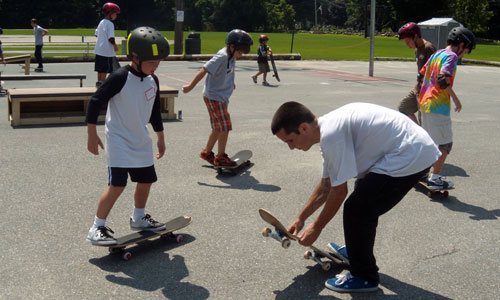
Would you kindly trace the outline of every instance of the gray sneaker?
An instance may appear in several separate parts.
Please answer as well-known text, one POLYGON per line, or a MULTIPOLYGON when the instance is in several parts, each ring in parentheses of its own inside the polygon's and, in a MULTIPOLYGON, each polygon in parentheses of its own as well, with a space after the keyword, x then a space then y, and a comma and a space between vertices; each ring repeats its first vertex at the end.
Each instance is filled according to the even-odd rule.
POLYGON ((90 229, 88 233, 87 240, 88 241, 95 245, 112 245, 117 244, 117 240, 108 232, 115 233, 109 227, 103 226, 99 226, 101 227, 93 228, 95 227, 90 228, 90 229))
POLYGON ((135 222, 131 216, 130 221, 130 226, 131 230, 141 231, 145 230, 154 231, 161 231, 166 229, 166 228, 165 224, 161 223, 160 223, 152 218, 149 214, 146 214, 145 216, 140 219, 136 221, 135 222))
POLYGON ((257 84, 257 77, 253 76, 252 75, 252 79, 255 84, 257 84))

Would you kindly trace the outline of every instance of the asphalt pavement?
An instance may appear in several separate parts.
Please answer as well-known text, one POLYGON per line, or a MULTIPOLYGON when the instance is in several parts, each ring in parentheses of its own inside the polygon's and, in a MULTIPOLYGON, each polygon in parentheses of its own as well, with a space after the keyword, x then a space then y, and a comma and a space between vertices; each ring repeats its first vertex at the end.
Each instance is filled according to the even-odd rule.
MULTIPOLYGON (((379 219, 375 251, 381 277, 380 290, 374 293, 357 295, 335 293, 325 288, 324 281, 345 270, 335 268, 326 272, 309 260, 302 259, 306 248, 295 243, 286 251, 276 241, 262 237, 261 230, 267 225, 259 218, 258 209, 264 208, 272 212, 287 225, 293 220, 321 177, 321 157, 318 145, 306 152, 291 150, 270 132, 270 123, 275 110, 285 101, 300 101, 319 116, 350 102, 368 102, 394 108, 415 84, 416 66, 411 62, 375 62, 374 77, 368 77, 368 62, 278 61, 281 83, 269 76, 270 87, 254 84, 250 77, 257 72, 257 64, 248 60, 236 63, 236 86, 229 108, 233 122, 227 149, 230 155, 244 149, 253 150, 252 164, 235 176, 221 175, 198 158, 210 131, 208 116, 202 97, 203 81, 189 94, 179 94, 174 108, 182 111, 183 119, 164 122, 167 154, 155 163, 159 181, 152 186, 147 209, 155 218, 165 221, 181 215, 192 216, 193 224, 179 231, 185 235, 184 243, 178 244, 155 240, 130 248, 134 258, 126 262, 101 247, 95 247, 85 241, 100 195, 107 187, 107 172, 104 151, 98 157, 88 153, 86 126, 82 124, 47 126, 11 127, 7 119, 7 97, 0 96, 0 218, 0 299, 357 299, 497 299, 500 288, 500 241, 499 162, 500 68, 465 65, 458 67, 454 88, 463 105, 462 113, 452 113, 454 144, 442 173, 456 185, 447 199, 431 200, 423 193, 413 190, 392 210, 379 219)), ((191 80, 204 62, 163 61, 157 71, 161 83, 179 89, 191 80)), ((129 233, 128 220, 132 212, 134 184, 130 183, 112 210, 107 223, 119 236, 129 233)), ((45 74, 88 74, 83 86, 95 86, 96 76, 92 63, 45 64, 45 74)), ((323 231, 316 244, 322 248, 329 242, 343 243, 342 209, 323 231)), ((79 87, 78 80, 47 80, 43 81, 11 81, 3 83, 5 88, 56 87, 79 87)), ((0 66, 1 74, 24 74, 19 64, 0 66)), ((97 131, 102 138, 104 127, 100 125, 97 131)))

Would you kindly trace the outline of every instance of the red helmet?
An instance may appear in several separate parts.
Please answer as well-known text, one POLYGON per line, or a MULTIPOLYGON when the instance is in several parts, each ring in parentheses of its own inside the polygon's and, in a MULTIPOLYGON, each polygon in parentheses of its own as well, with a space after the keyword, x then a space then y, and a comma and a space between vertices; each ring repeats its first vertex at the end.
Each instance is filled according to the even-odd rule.
POLYGON ((106 15, 113 13, 120 13, 120 8, 117 4, 109 2, 108 2, 104 4, 102 10, 103 14, 106 15))
POLYGON ((398 34, 399 40, 406 38, 414 38, 415 34, 416 34, 419 36, 421 36, 421 32, 419 26, 415 23, 411 22, 404 25, 399 29, 398 34))
POLYGON ((264 41, 268 41, 269 39, 267 35, 262 34, 262 35, 259 36, 259 42, 262 43, 264 41))

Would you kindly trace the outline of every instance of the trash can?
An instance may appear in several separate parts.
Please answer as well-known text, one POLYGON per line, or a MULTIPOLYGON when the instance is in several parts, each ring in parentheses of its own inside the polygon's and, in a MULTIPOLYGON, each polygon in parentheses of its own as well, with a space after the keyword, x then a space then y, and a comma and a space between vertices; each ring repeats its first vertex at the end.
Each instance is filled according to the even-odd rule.
POLYGON ((201 54, 201 43, 200 34, 198 33, 191 32, 185 41, 185 54, 201 54))

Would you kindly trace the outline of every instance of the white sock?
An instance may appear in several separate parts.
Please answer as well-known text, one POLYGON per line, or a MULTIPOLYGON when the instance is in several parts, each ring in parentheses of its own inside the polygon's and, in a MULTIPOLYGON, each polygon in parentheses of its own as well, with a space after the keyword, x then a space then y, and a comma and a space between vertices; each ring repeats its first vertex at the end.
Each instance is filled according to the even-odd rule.
POLYGON ((440 174, 431 174, 430 180, 432 181, 436 181, 439 180, 440 176, 440 174))
POLYGON ((134 222, 138 220, 139 220, 145 216, 145 208, 134 208, 133 214, 132 218, 134 222))
POLYGON ((97 228, 103 226, 105 226, 106 223, 106 219, 101 219, 96 216, 95 215, 93 226, 93 228, 97 228))

